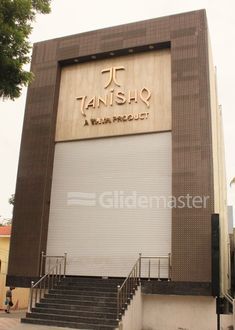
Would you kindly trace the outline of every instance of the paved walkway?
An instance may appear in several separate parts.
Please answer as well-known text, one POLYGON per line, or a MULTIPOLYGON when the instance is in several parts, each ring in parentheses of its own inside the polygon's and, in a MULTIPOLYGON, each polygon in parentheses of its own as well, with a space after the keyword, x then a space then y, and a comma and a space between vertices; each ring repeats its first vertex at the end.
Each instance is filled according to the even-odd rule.
POLYGON ((21 318, 25 316, 26 312, 25 310, 21 311, 13 311, 9 314, 7 314, 3 311, 0 311, 0 330, 47 330, 45 329, 52 330, 72 330, 68 328, 62 328, 47 326, 41 326, 30 324, 22 324, 20 321, 21 318))

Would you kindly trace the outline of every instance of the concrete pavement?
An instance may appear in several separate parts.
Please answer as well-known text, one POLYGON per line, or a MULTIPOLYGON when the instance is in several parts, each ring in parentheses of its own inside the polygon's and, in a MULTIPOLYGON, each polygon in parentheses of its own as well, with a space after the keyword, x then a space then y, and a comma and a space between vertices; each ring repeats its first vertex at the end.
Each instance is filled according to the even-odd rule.
POLYGON ((72 330, 68 328, 63 328, 47 326, 42 326, 30 324, 24 324, 20 323, 20 319, 25 316, 26 312, 26 310, 22 310, 24 311, 13 311, 9 314, 7 314, 3 311, 0 311, 0 330, 47 330, 45 329, 52 330, 72 330))

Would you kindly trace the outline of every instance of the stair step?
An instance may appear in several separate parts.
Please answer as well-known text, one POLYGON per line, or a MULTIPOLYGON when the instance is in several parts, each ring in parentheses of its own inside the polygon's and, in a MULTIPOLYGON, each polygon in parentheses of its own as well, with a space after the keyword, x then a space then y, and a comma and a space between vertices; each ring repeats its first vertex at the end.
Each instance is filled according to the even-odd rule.
POLYGON ((72 328, 86 330, 91 330, 89 329, 96 330, 113 330, 116 328, 113 326, 104 325, 90 324, 91 323, 88 324, 72 322, 67 322, 55 320, 49 320, 29 318, 25 318, 21 319, 21 321, 22 323, 33 324, 41 325, 54 326, 72 328))
POLYGON ((97 285, 99 286, 91 285, 90 286, 86 283, 81 283, 70 285, 66 285, 63 283, 57 285, 52 289, 55 290, 70 290, 75 291, 73 290, 90 291, 94 291, 101 292, 99 291, 108 292, 117 292, 117 285, 97 285))
POLYGON ((93 295, 95 296, 89 295, 72 295, 56 294, 52 294, 48 293, 50 294, 45 294, 44 298, 47 299, 47 298, 51 299, 66 300, 70 300, 75 301, 73 300, 78 300, 82 301, 83 300, 95 302, 99 302, 101 301, 105 302, 107 301, 112 302, 116 302, 117 300, 116 296, 114 295, 110 297, 106 295, 102 294, 103 295, 93 295))
MULTIPOLYGON (((91 305, 92 301, 95 302, 91 299, 92 300, 83 299, 85 300, 80 300, 62 299, 58 299, 50 297, 46 298, 41 299, 41 302, 47 302, 64 304, 75 305, 91 305)), ((116 308, 117 304, 117 302, 112 301, 108 300, 104 301, 103 299, 102 301, 96 302, 96 304, 99 303, 99 306, 109 306, 113 308, 116 308)))
POLYGON ((47 293, 45 295, 35 307, 33 308, 31 313, 27 313, 26 318, 21 319, 23 323, 40 324, 50 326, 66 327, 78 329, 107 330, 116 329, 118 325, 116 318, 117 308, 117 285, 122 283, 124 279, 116 278, 110 279, 78 277, 66 277, 57 285, 47 293))
POLYGON ((49 294, 56 294, 74 296, 86 295, 89 296, 99 296, 116 297, 117 295, 117 293, 112 291, 108 292, 107 291, 103 291, 81 290, 65 290, 57 289, 53 289, 49 291, 49 294))
POLYGON ((89 324, 89 323, 94 324, 101 324, 105 325, 116 326, 117 325, 117 321, 115 319, 97 318, 77 316, 73 316, 65 314, 62 315, 58 314, 52 314, 38 313, 32 312, 34 313, 28 313, 26 314, 26 318, 33 318, 40 319, 53 320, 67 322, 89 324))
POLYGON ((93 281, 112 282, 116 282, 122 280, 124 278, 125 280, 125 277, 104 277, 86 276, 76 276, 68 275, 64 278, 62 278, 64 282, 65 281, 93 281))
POLYGON ((76 310, 83 311, 90 311, 107 313, 116 314, 117 309, 107 306, 109 307, 104 306, 100 307, 96 305, 79 305, 81 304, 74 305, 66 304, 52 303, 49 301, 45 302, 41 302, 36 304, 36 307, 48 309, 53 309, 62 310, 66 309, 67 310, 73 310, 78 311, 76 310))
POLYGON ((82 311, 77 309, 75 310, 65 309, 61 310, 50 308, 45 308, 35 307, 37 308, 33 308, 32 312, 35 313, 54 314, 76 316, 83 317, 87 317, 103 319, 107 319, 112 320, 116 318, 116 313, 103 312, 89 311, 82 311))
POLYGON ((96 286, 110 286, 117 287, 117 285, 121 285, 124 282, 125 278, 113 279, 105 279, 99 278, 95 279, 89 278, 78 278, 76 277, 72 279, 68 278, 62 279, 62 280, 58 285, 75 286, 79 285, 96 286))

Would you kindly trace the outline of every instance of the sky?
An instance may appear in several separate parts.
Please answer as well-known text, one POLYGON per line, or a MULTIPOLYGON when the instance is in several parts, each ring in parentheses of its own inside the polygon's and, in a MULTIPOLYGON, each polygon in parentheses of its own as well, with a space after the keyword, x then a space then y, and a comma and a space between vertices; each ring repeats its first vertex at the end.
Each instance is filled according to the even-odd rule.
MULTIPOLYGON (((217 68, 218 90, 219 102, 222 106, 223 114, 227 179, 228 185, 228 204, 235 206, 235 185, 231 188, 228 184, 235 175, 235 123, 234 98, 235 88, 234 84, 235 70, 235 21, 234 17, 235 7, 235 0, 229 0, 220 1, 216 0, 146 0, 142 1, 130 0, 118 0, 117 2, 108 0, 91 1, 77 0, 52 0, 51 13, 47 15, 38 15, 33 25, 34 29, 30 37, 31 43, 102 28, 184 12, 206 8, 212 47, 214 62, 217 68)), ((15 187, 25 103, 27 89, 24 89, 21 97, 14 101, 0 101, 0 158, 1 162, 0 173, 0 218, 10 218, 12 214, 12 208, 8 203, 8 199, 15 191, 15 187)))

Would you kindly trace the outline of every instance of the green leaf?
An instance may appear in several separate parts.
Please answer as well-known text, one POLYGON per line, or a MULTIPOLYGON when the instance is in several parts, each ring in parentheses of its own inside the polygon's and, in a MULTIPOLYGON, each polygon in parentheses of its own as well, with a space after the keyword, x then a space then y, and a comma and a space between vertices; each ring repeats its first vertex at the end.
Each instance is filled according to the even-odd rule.
POLYGON ((13 100, 21 95, 22 86, 26 86, 33 80, 33 74, 24 70, 22 67, 30 61, 29 53, 31 48, 28 38, 32 30, 32 23, 37 13, 46 14, 50 12, 50 0, 0 0, 0 97, 4 98, 9 98, 13 100))

